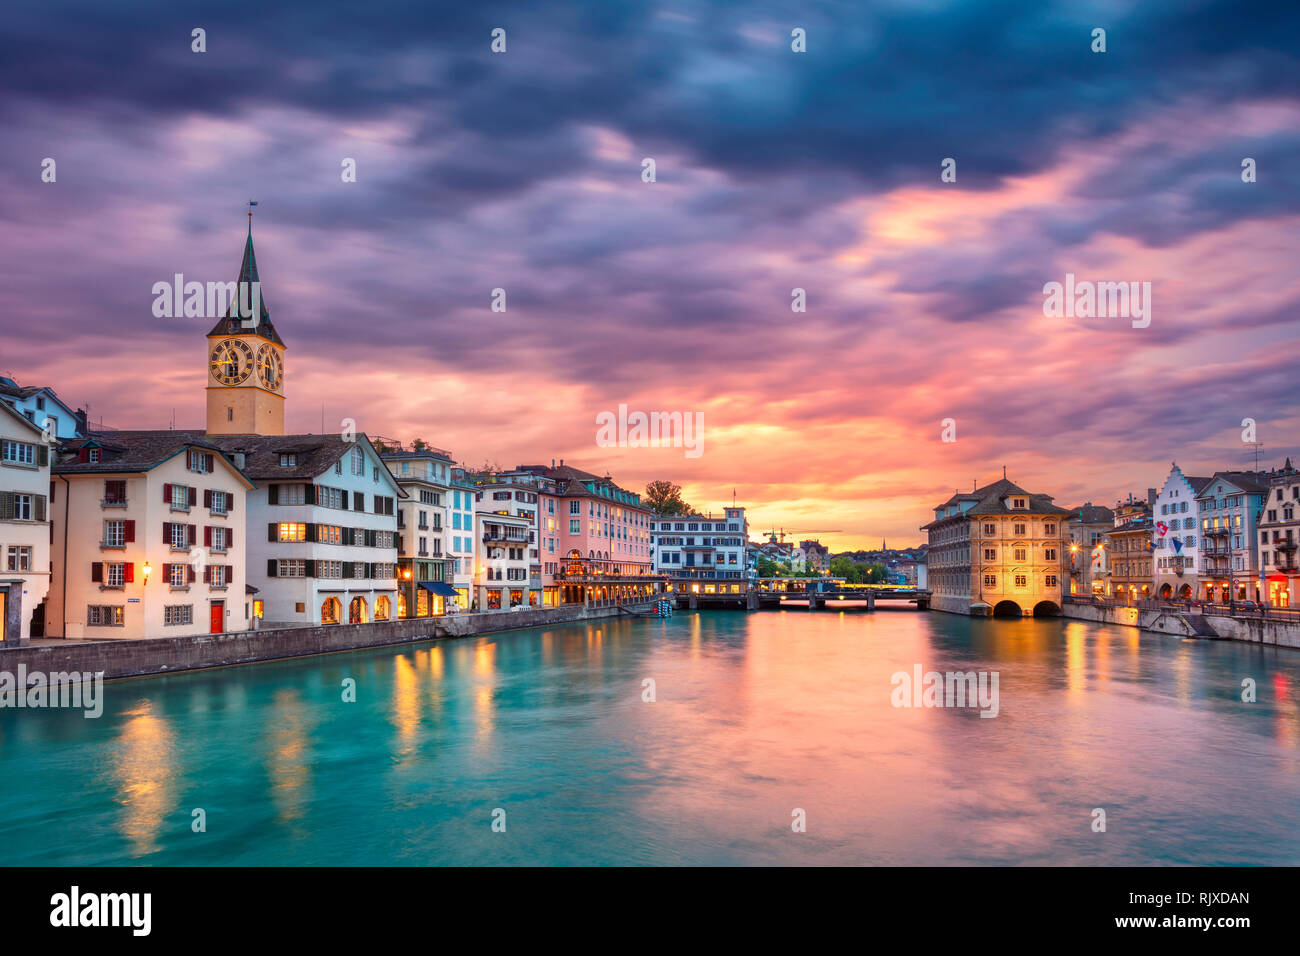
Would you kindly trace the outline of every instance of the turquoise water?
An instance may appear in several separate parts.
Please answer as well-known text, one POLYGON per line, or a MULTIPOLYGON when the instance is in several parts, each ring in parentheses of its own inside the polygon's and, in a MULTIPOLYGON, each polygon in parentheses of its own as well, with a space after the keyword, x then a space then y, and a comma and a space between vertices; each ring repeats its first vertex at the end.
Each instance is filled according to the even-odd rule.
POLYGON ((575 864, 1300 864, 1300 652, 1221 642, 1187 642, 1082 622, 977 620, 908 610, 836 613, 784 612, 679 614, 670 621, 623 620, 105 684, 105 714, 95 721, 67 711, 0 710, 0 863, 46 865, 575 864), (999 674, 999 715, 990 720, 967 708, 894 708, 890 676, 919 664, 927 671, 988 670, 999 674), (1241 703, 1241 679, 1255 679, 1259 702, 1241 703), (1107 832, 1092 832, 1093 808, 1106 810, 1107 832), (342 683, 356 680, 357 702, 342 701, 342 683), (206 833, 191 830, 193 809, 206 813, 206 833), (806 833, 790 828, 796 807, 806 814, 806 833), (654 680, 655 702, 642 701, 644 679, 654 680), (491 828, 495 809, 504 811, 505 833, 491 828))

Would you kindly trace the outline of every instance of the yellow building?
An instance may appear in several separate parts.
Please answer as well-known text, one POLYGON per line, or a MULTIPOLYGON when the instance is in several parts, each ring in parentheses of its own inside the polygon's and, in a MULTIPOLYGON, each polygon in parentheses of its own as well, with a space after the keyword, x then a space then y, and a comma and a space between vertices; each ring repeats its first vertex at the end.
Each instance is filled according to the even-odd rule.
POLYGON ((929 533, 928 576, 932 609, 982 616, 1060 615, 1063 589, 1068 587, 1068 510, 1052 504, 1051 495, 1029 493, 1005 477, 965 494, 957 493, 934 509, 936 519, 921 528, 929 533))

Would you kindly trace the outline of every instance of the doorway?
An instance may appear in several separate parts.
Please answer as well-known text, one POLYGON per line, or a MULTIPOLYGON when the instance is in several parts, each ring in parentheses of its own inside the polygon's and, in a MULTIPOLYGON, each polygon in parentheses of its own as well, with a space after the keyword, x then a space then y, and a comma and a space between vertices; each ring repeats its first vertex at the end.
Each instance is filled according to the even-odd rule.
POLYGON ((210 607, 210 633, 217 634, 224 632, 224 601, 212 601, 210 607))

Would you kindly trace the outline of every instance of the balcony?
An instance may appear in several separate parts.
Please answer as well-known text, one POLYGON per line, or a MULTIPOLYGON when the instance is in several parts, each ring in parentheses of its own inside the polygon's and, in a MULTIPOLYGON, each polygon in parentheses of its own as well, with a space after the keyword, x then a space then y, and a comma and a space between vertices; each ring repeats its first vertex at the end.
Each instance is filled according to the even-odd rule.
POLYGON ((125 497, 118 497, 114 496, 101 499, 101 508, 108 509, 124 508, 128 507, 128 499, 125 497))
POLYGON ((522 531, 518 533, 504 532, 485 532, 482 537, 483 542, 488 543, 501 543, 524 544, 528 543, 528 537, 526 533, 522 531))

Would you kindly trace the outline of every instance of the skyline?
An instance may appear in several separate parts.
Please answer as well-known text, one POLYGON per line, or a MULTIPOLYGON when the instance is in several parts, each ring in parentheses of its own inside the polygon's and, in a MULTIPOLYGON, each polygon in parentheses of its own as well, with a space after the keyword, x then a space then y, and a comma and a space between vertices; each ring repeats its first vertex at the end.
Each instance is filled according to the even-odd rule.
POLYGON ((25 384, 45 384, 119 429, 201 425, 205 320, 152 318, 152 284, 174 276, 226 283, 237 274, 246 199, 259 200, 254 229, 266 303, 287 344, 287 432, 332 431, 348 416, 368 434, 428 441, 470 464, 563 460, 641 493, 649 480, 670 479, 699 510, 745 503, 755 527, 844 528, 821 539, 835 551, 920 541, 933 504, 1001 473, 1065 506, 1113 501, 1159 484, 1173 459, 1189 474, 1254 467, 1240 422, 1256 421, 1263 469, 1296 454, 1294 236, 1300 223, 1300 187, 1286 173, 1300 157, 1300 72, 1293 37, 1300 13, 1265 9, 1252 19, 1225 3, 1203 4, 1196 13, 1096 3, 1046 15, 1038 3, 814 13, 689 3, 648 10, 481 8, 366 17, 326 4, 266 12, 241 32, 241 7, 195 16, 152 3, 94 15, 99 30, 70 30, 48 11, 18 11, 0 46, 8 136, 2 146, 7 314, 0 336, 0 371, 25 384), (1152 282, 1153 322, 1045 318, 1042 286, 1066 278, 1152 282), (705 450, 597 447, 597 416, 620 407, 704 413, 705 450), (1090 53, 1087 35, 1098 24, 1108 29, 1108 52, 1090 53), (808 53, 791 53, 790 26, 808 29, 808 53), (207 29, 207 53, 190 52, 190 29, 207 29), (807 289, 808 313, 790 312, 791 289, 807 289), (507 52, 489 52, 493 27, 508 29, 507 52), (58 160, 57 182, 40 182, 42 158, 58 160), (340 181, 340 160, 356 158, 357 183, 340 181), (957 182, 939 181, 945 157, 957 158, 957 182), (489 309, 495 287, 508 290, 508 312, 489 309), (1241 181, 1242 157, 1257 160, 1258 181, 1241 181), (657 182, 641 182, 643 157, 656 159, 657 182), (957 442, 941 441, 943 419, 956 419, 957 442))

